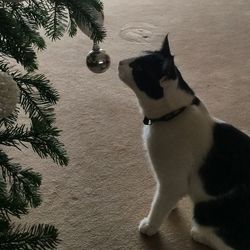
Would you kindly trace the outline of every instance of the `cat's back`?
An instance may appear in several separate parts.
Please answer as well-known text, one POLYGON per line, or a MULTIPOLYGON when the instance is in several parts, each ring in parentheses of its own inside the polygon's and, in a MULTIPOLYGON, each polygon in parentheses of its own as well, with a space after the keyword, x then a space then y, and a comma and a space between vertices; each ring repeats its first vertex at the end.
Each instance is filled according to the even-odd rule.
POLYGON ((213 129, 213 143, 211 148, 200 170, 200 175, 204 183, 206 190, 208 194, 216 196, 227 192, 236 187, 250 182, 250 137, 230 124, 218 122, 215 122, 213 129))
MULTIPOLYGON (((213 133, 215 142, 215 146, 216 146, 221 150, 225 152, 232 153, 233 155, 237 154, 238 155, 244 155, 244 153, 248 153, 250 152, 250 137, 246 134, 244 133, 240 130, 236 128, 232 125, 225 123, 217 122, 214 124, 213 133)), ((248 157, 250 160, 250 155, 246 154, 245 157, 248 157)))

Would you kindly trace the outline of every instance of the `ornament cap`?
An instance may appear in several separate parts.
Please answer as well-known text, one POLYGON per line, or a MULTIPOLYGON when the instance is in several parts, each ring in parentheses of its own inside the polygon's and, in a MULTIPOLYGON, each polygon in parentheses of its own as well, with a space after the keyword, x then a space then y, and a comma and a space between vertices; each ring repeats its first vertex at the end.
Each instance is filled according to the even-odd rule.
POLYGON ((92 50, 95 51, 100 51, 100 47, 98 43, 94 42, 92 50))

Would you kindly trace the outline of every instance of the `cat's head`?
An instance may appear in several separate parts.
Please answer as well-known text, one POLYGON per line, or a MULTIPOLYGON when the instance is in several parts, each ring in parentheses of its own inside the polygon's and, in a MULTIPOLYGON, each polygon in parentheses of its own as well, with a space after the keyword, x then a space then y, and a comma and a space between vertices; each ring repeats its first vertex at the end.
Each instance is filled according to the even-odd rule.
POLYGON ((160 50, 149 52, 141 56, 120 61, 119 66, 119 77, 124 82, 134 91, 144 112, 151 116, 157 116, 172 110, 170 110, 188 104, 195 94, 183 79, 174 62, 174 58, 171 53, 168 39, 167 35, 160 50))

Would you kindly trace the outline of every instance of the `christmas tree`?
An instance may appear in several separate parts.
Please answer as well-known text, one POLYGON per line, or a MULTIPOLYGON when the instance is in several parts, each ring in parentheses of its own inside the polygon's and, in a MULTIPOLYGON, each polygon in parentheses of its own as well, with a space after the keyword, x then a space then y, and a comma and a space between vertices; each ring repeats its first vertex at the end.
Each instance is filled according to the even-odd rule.
POLYGON ((45 36, 53 40, 60 39, 66 32, 72 37, 76 35, 78 26, 85 27, 90 33, 90 38, 97 43, 105 38, 105 31, 98 21, 97 13, 102 13, 103 5, 99 0, 6 0, 0 2, 0 142, 1 146, 0 151, 0 249, 55 249, 59 242, 58 231, 53 225, 18 225, 11 223, 14 217, 20 218, 27 213, 30 207, 37 207, 42 203, 39 190, 42 178, 40 174, 32 170, 31 166, 24 166, 10 158, 4 150, 7 147, 13 147, 20 150, 24 147, 30 147, 42 158, 50 157, 59 165, 64 166, 68 164, 68 158, 64 146, 59 140, 60 131, 55 125, 55 116, 53 107, 59 101, 59 94, 44 75, 36 72, 38 66, 36 50, 46 50, 45 36), (29 119, 29 124, 20 124, 19 117, 21 110, 29 119))

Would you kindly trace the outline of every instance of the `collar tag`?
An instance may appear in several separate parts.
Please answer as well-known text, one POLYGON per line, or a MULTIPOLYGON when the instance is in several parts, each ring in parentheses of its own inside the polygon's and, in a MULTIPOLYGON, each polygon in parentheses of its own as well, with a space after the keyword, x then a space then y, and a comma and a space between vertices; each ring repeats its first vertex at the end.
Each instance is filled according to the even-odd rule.
POLYGON ((145 116, 143 121, 144 125, 152 125, 152 120, 151 120, 146 117, 145 116))

